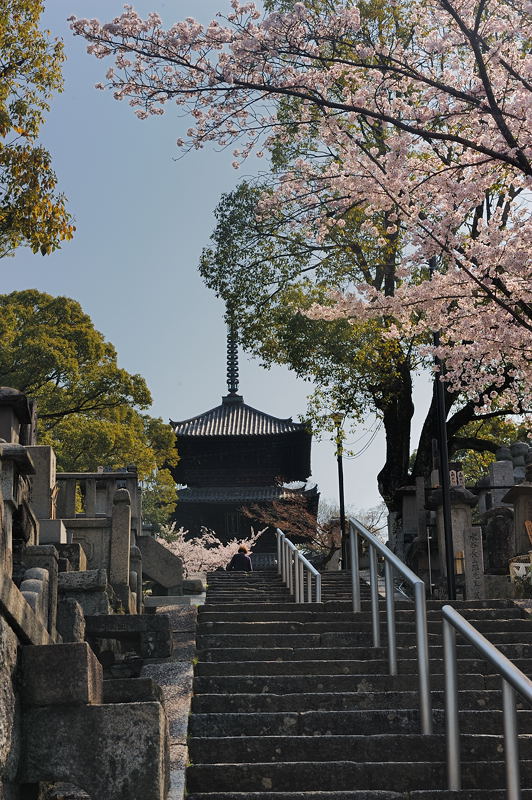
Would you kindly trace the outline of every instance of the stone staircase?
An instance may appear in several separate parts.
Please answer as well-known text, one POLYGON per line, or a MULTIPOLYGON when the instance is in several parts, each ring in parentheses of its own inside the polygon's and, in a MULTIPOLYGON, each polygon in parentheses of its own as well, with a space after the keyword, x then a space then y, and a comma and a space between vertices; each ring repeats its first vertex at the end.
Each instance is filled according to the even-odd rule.
MULTIPOLYGON (((363 613, 353 615, 350 600, 350 575, 326 572, 322 577, 322 604, 295 605, 274 571, 250 573, 214 573, 209 576, 206 604, 199 609, 194 694, 189 722, 189 766, 187 770, 187 800, 473 800, 503 800, 505 794, 500 679, 472 648, 458 641, 463 792, 446 792, 441 603, 428 602, 428 623, 434 710, 434 736, 420 736, 413 603, 396 601, 399 668, 398 677, 387 676, 386 650, 371 647, 371 621, 368 586, 361 586, 363 613)), ((507 600, 456 602, 454 606, 527 674, 532 672, 531 624, 523 611, 507 600)), ((523 800, 532 799, 532 711, 521 707, 518 713, 521 740, 523 800)), ((383 642, 385 639, 384 609, 381 610, 383 642)))

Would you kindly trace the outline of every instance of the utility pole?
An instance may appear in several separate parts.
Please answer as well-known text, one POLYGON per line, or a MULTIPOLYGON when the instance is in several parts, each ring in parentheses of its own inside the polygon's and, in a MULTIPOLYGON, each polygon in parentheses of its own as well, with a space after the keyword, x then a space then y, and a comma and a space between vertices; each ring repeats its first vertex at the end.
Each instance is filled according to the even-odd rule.
MULTIPOLYGON (((445 557, 448 599, 452 601, 456 600, 455 561, 451 509, 449 464, 446 419, 447 415, 445 399, 445 387, 440 378, 443 373, 443 362, 436 355, 434 361, 436 368, 434 379, 434 396, 437 413, 437 436, 439 456, 439 477, 442 494, 442 503, 445 549, 445 557)), ((440 331, 433 331, 433 346, 438 347, 440 343, 440 331)), ((433 256, 429 262, 431 277, 436 269, 436 260, 433 256)))
POLYGON ((341 547, 342 569, 347 569, 347 545, 344 488, 343 463, 343 435, 342 428, 343 416, 340 414, 333 414, 332 417, 336 427, 336 453, 338 472, 339 500, 341 540, 341 547))

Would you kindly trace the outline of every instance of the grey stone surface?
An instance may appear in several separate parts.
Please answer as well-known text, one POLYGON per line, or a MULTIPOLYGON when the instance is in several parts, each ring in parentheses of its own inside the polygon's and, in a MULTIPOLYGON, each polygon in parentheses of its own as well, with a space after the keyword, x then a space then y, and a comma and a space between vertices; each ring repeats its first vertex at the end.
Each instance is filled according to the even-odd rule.
POLYGON ((84 642, 71 643, 36 647, 31 645, 22 649, 23 700, 26 706, 42 706, 101 703, 103 694, 102 681, 102 668, 88 644, 84 642))
POLYGON ((508 460, 496 461, 489 465, 490 486, 493 487, 490 492, 493 508, 502 505, 502 499, 508 490, 508 488, 499 488, 502 487, 511 487, 514 483, 514 475, 512 462, 508 460))
POLYGON ((48 613, 47 627, 51 635, 55 636, 57 606, 58 576, 58 554, 56 548, 52 545, 40 545, 28 547, 23 560, 29 568, 34 567, 45 569, 48 573, 48 599, 47 603, 48 613))
POLYGON ((111 613, 108 591, 107 574, 105 569, 96 569, 83 572, 67 572, 59 574, 59 589, 61 597, 75 599, 80 605, 85 616, 92 615, 107 615, 111 613))
POLYGON ((188 606, 169 606, 160 610, 157 614, 164 614, 169 620, 175 641, 173 659, 163 664, 146 664, 143 668, 142 675, 153 679, 162 688, 166 713, 168 720, 170 736, 170 789, 168 800, 182 800, 184 795, 185 777, 185 770, 188 759, 187 736, 188 719, 193 687, 193 660, 195 652, 195 631, 197 615, 197 608, 188 606))
POLYGON ((83 790, 70 783, 60 782, 49 785, 41 790, 40 800, 92 800, 90 796, 83 790))
POLYGON ((59 590, 62 592, 70 592, 105 591, 107 587, 107 573, 105 569, 92 569, 82 572, 78 572, 62 573, 59 577, 59 590))
MULTIPOLYGON (((20 716, 15 697, 14 689, 17 666, 17 653, 19 642, 14 632, 0 614, 0 780, 10 783, 15 779, 20 747, 20 716)), ((2 791, 0 781, 0 797, 2 791)))
POLYGON ((62 598, 58 604, 57 621, 57 629, 64 642, 82 642, 85 638, 85 620, 82 608, 78 602, 73 598, 62 598))
POLYGON ((137 653, 144 658, 165 658, 171 655, 172 649, 172 643, 170 625, 167 617, 149 614, 141 615, 122 615, 116 614, 107 616, 101 615, 97 616, 90 615, 86 616, 86 636, 89 641, 104 639, 116 639, 120 641, 125 641, 134 646, 137 653))
POLYGON ((0 611, 23 643, 28 644, 46 644, 51 643, 52 639, 39 617, 35 614, 9 576, 0 568, 0 611))
POLYGON ((39 542, 42 544, 67 544, 67 531, 62 520, 54 519, 45 520, 39 520, 39 542))
POLYGON ((41 445, 32 445, 27 448, 35 467, 35 474, 31 479, 31 490, 30 503, 37 517, 41 520, 52 520, 55 514, 54 491, 56 484, 56 457, 52 447, 41 445))
POLYGON ((183 569, 181 559, 172 553, 155 539, 149 536, 141 536, 137 538, 137 544, 142 555, 143 565, 143 572, 146 577, 167 589, 173 589, 172 594, 180 594, 183 592, 174 590, 182 585, 183 579, 183 569))
POLYGON ((21 770, 21 780, 28 783, 66 781, 73 783, 98 800, 166 800, 168 785, 168 757, 166 720, 161 703, 149 702, 76 707, 71 706, 28 709, 24 719, 25 754, 21 770))
POLYGON ((109 574, 109 580, 115 589, 129 586, 130 555, 131 503, 131 498, 127 489, 117 489, 113 498, 111 540, 109 574))
POLYGON ((81 545, 86 555, 88 569, 108 568, 111 531, 111 519, 99 517, 92 519, 80 518, 62 518, 69 536, 73 542, 81 545))
POLYGON ((204 577, 200 576, 190 576, 183 580, 183 594, 200 594, 205 591, 206 581, 204 577))
POLYGON ((485 574, 484 579, 486 597, 496 599, 513 598, 513 590, 509 575, 495 575, 485 574))
POLYGON ((83 549, 79 542, 73 542, 71 543, 55 545, 58 551, 60 556, 69 560, 73 570, 80 571, 87 571, 87 558, 83 549))
POLYGON ((146 677, 139 678, 128 678, 105 680, 103 682, 103 703, 109 703, 142 702, 163 702, 163 694, 159 685, 150 678, 146 677))
POLYGON ((514 513, 512 508, 507 506, 499 506, 486 511, 480 518, 486 532, 486 571, 491 574, 507 574, 509 561, 516 553, 514 526, 514 513))
POLYGON ((472 526, 468 536, 466 532, 464 543, 464 554, 466 599, 470 600, 477 599, 481 599, 485 597, 484 588, 484 570, 482 536, 482 529, 478 526, 472 526))
POLYGON ((511 488, 502 500, 506 503, 512 503, 514 510, 514 528, 516 552, 519 554, 525 553, 532 549, 532 545, 526 531, 525 524, 526 521, 532 521, 532 482, 528 480, 511 488))

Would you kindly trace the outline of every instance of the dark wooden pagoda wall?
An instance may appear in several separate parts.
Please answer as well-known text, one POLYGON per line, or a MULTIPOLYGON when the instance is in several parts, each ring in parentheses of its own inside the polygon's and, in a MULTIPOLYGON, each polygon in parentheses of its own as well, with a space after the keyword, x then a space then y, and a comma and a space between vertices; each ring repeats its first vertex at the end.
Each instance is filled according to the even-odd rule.
POLYGON ((177 444, 180 460, 172 472, 177 483, 193 487, 240 486, 272 486, 279 479, 285 482, 306 480, 310 474, 310 457, 311 435, 304 431, 266 436, 251 436, 217 437, 178 436, 177 444))

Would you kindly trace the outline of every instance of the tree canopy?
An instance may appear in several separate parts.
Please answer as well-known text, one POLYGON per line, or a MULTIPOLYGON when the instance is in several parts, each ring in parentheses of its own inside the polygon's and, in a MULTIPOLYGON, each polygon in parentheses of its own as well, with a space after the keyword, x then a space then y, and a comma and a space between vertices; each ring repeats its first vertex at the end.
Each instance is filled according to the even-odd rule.
POLYGON ((76 301, 65 297, 54 297, 36 290, 26 290, 0 296, 0 383, 21 390, 37 401, 40 442, 55 447, 59 471, 93 471, 100 465, 116 469, 134 463, 146 488, 146 517, 153 522, 164 522, 175 507, 176 492, 175 485, 167 468, 177 463, 174 434, 170 426, 144 412, 152 402, 145 379, 118 367, 116 350, 94 327, 90 318, 76 301))
POLYGON ((9 253, 19 245, 28 245, 34 252, 49 253, 58 247, 61 241, 72 238, 74 228, 62 194, 57 191, 57 179, 52 167, 50 153, 37 140, 51 96, 62 89, 61 65, 64 59, 62 42, 51 40, 49 32, 40 29, 39 22, 44 6, 42 0, 5 0, 0 10, 0 257, 9 253))

